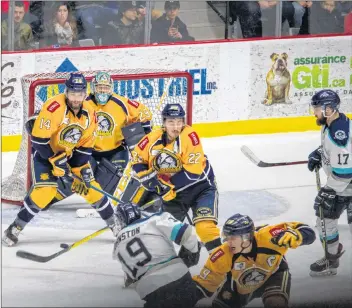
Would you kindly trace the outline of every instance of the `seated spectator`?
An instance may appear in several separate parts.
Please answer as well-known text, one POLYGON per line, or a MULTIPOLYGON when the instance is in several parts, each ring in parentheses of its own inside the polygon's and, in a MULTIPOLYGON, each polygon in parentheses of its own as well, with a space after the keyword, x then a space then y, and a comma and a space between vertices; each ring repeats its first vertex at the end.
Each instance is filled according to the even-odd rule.
MULTIPOLYGON (((145 19, 145 16, 147 12, 146 7, 146 1, 136 1, 137 11, 137 17, 139 21, 144 23, 145 19)), ((151 13, 151 20, 154 21, 161 17, 163 15, 161 11, 159 10, 153 9, 151 13)))
POLYGON ((71 12, 71 7, 65 2, 60 2, 55 5, 55 8, 52 19, 44 25, 43 37, 40 41, 40 47, 48 47, 53 45, 68 46, 77 46, 77 26, 76 21, 71 12))
POLYGON ((318 2, 314 2, 312 7, 310 16, 309 21, 310 34, 318 34, 339 33, 343 33, 343 18, 341 14, 341 11, 337 9, 335 1, 320 1, 318 2))
POLYGON ((292 4, 294 8, 294 27, 296 28, 300 28, 302 24, 304 14, 305 14, 306 9, 311 7, 313 3, 311 2, 313 1, 293 1, 292 4))
POLYGON ((109 28, 105 32, 104 36, 103 45, 113 45, 136 44, 144 44, 144 28, 142 23, 138 20, 137 15, 137 11, 136 7, 132 1, 125 1, 120 3, 119 11, 118 16, 118 21, 109 21, 109 28))
MULTIPOLYGON (((263 26, 262 17, 267 17, 267 20, 264 25, 265 25, 264 29, 266 30, 264 34, 266 37, 267 35, 271 36, 275 35, 276 11, 276 6, 278 1, 235 1, 236 8, 235 9, 240 22, 243 37, 246 38, 259 37, 263 37, 263 26)), ((282 1, 282 24, 287 20, 291 28, 294 24, 294 9, 291 1, 282 1)))
POLYGON ((180 7, 180 1, 166 1, 164 6, 165 12, 162 16, 152 23, 151 36, 151 43, 162 43, 173 42, 190 41, 194 41, 193 37, 189 35, 187 27, 181 20, 177 15, 178 15, 180 7))
MULTIPOLYGON (((22 21, 25 15, 25 9, 23 1, 16 1, 14 11, 14 50, 18 51, 19 50, 24 50, 31 49, 33 45, 33 36, 31 27, 26 23, 22 21)), ((2 46, 2 50, 9 50, 8 29, 8 18, 2 22, 1 28, 2 46)))

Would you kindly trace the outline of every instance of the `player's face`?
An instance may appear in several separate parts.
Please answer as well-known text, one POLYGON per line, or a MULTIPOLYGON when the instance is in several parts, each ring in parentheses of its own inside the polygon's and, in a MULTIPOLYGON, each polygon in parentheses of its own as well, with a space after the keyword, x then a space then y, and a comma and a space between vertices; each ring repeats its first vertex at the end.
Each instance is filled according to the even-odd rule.
POLYGON ((110 94, 111 92, 111 86, 106 84, 99 84, 95 86, 96 90, 96 93, 101 94, 110 94))
POLYGON ((313 111, 315 118, 316 116, 316 121, 317 125, 322 126, 320 125, 325 125, 326 123, 326 117, 325 117, 321 106, 317 107, 313 107, 313 111))
POLYGON ((183 118, 177 118, 173 119, 166 119, 164 122, 164 126, 167 134, 170 140, 173 140, 179 136, 181 132, 184 125, 184 121, 183 118))
POLYGON ((68 91, 67 94, 67 99, 69 107, 73 110, 76 111, 80 109, 86 96, 86 91, 68 91))
POLYGON ((227 236, 224 238, 227 242, 231 250, 234 254, 242 252, 247 252, 248 248, 252 247, 251 246, 251 239, 250 234, 244 234, 246 235, 227 236))

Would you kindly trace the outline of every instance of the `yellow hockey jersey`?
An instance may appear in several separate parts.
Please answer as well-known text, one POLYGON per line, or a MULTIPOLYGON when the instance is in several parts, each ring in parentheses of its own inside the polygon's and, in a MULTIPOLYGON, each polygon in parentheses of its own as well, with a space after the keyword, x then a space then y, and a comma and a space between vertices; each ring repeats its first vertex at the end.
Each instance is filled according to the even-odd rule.
POLYGON ((66 103, 66 98, 65 94, 59 94, 46 102, 43 106, 37 118, 34 123, 31 136, 32 147, 43 159, 47 159, 60 152, 66 152, 69 157, 74 156, 72 162, 74 166, 80 166, 86 163, 88 160, 95 142, 96 136, 95 132, 97 127, 97 122, 95 110, 85 101, 76 116, 71 108, 66 103))
POLYGON ((241 294, 248 294, 253 292, 264 284, 270 276, 279 269, 287 269, 288 266, 284 257, 288 249, 287 247, 280 247, 272 242, 273 239, 289 227, 297 230, 301 232, 303 240, 301 245, 306 245, 312 243, 315 239, 315 232, 308 226, 298 222, 287 222, 281 224, 265 226, 257 229, 254 233, 253 247, 250 253, 242 254, 233 254, 230 249, 227 242, 222 245, 210 255, 199 275, 193 277, 194 280, 207 296, 211 296, 218 288, 225 278, 227 273, 231 272, 233 281, 236 285, 237 291, 241 294))
POLYGON ((129 99, 113 93, 110 99, 105 105, 97 104, 94 95, 91 94, 86 100, 96 111, 98 123, 97 134, 97 139, 94 147, 94 151, 99 152, 105 152, 114 150, 120 146, 124 138, 121 129, 125 126, 137 122, 141 122, 146 132, 150 132, 150 122, 152 119, 152 114, 147 106, 141 103, 129 99))
POLYGON ((144 137, 135 147, 132 163, 133 170, 136 174, 152 168, 154 159, 155 159, 162 149, 167 149, 177 156, 180 161, 181 168, 178 172, 165 174, 158 173, 160 174, 158 175, 175 186, 175 190, 181 190, 202 181, 207 179, 212 183, 214 180, 214 175, 211 166, 204 153, 200 139, 194 129, 190 126, 186 125, 179 136, 173 141, 167 144, 166 132, 162 129, 155 130, 144 137))

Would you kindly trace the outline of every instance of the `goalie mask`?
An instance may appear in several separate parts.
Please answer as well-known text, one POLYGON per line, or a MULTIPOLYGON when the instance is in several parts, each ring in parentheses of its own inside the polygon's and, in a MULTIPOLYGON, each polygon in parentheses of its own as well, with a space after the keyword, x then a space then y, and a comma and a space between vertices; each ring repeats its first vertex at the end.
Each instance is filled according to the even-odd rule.
POLYGON ((105 72, 98 72, 91 82, 91 86, 92 92, 93 93, 98 104, 103 105, 105 105, 109 100, 113 92, 113 81, 109 73, 105 72))
POLYGON ((180 156, 167 149, 162 149, 154 158, 152 164, 153 169, 157 171, 160 174, 176 173, 182 170, 182 164, 180 156))

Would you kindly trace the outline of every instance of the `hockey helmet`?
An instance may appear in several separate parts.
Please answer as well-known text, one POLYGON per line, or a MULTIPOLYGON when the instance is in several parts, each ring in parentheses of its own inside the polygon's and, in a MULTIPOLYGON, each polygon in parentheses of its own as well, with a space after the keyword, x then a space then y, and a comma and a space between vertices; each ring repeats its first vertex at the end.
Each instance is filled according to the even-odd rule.
POLYGON ((184 118, 185 116, 185 112, 183 108, 180 104, 176 103, 172 104, 166 104, 162 112, 162 116, 164 120, 167 118, 184 118))
POLYGON ((65 80, 66 91, 79 92, 85 92, 87 88, 87 82, 83 74, 79 73, 71 73, 69 77, 65 80))
POLYGON ((254 231, 255 229, 253 220, 248 216, 246 215, 236 214, 227 219, 223 227, 222 234, 223 238, 225 238, 231 236, 240 236, 244 235, 249 234, 251 240, 253 237, 254 231))
POLYGON ((91 87, 92 95, 93 93, 98 104, 105 105, 109 100, 113 92, 113 81, 109 73, 105 72, 98 72, 94 77, 91 83, 91 87), (101 85, 105 86, 106 90, 102 91, 97 87, 101 85))
POLYGON ((334 110, 338 110, 340 105, 340 100, 339 96, 335 91, 327 89, 323 89, 314 94, 311 100, 311 106, 314 108, 318 107, 322 107, 322 110, 325 117, 325 109, 327 106, 334 110))
POLYGON ((129 225, 140 218, 141 216, 141 212, 138 206, 130 202, 126 202, 128 203, 120 203, 116 208, 115 214, 122 225, 124 227, 129 225))

